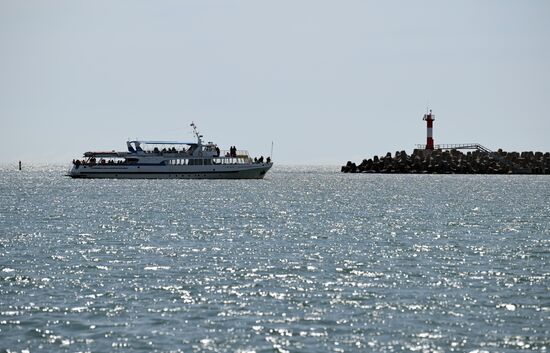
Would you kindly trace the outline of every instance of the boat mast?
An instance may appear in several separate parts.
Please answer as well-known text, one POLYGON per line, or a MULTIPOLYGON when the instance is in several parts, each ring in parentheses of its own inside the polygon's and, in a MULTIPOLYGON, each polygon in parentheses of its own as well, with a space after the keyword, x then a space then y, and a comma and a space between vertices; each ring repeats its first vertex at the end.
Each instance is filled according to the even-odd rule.
POLYGON ((189 125, 193 128, 193 132, 197 139, 199 147, 200 146, 202 145, 202 140, 200 139, 204 136, 202 135, 200 135, 194 122, 193 122, 189 125))

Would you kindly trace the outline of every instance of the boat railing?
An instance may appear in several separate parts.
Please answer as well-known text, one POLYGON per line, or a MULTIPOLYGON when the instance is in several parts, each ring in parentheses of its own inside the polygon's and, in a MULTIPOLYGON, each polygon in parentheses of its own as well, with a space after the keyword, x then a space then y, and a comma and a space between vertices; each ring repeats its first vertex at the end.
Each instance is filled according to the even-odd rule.
POLYGON ((227 150, 221 150, 220 153, 220 157, 224 157, 243 158, 249 158, 249 154, 247 150, 237 150, 235 154, 233 155, 231 155, 231 151, 227 150))
POLYGON ((133 164, 135 162, 119 159, 116 160, 112 159, 101 159, 97 160, 93 159, 84 159, 80 160, 76 159, 72 161, 72 164, 78 168, 80 166, 109 166, 133 164))

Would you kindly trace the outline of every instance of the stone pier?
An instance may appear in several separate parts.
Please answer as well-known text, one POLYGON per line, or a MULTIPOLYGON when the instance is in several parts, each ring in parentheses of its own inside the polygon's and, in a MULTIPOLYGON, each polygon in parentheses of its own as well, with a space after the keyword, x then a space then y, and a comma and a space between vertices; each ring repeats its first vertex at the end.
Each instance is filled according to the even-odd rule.
POLYGON ((398 151, 393 155, 389 152, 383 157, 375 156, 369 159, 364 159, 358 166, 349 160, 340 170, 346 173, 419 173, 442 174, 550 174, 550 153, 536 152, 506 152, 500 149, 496 152, 475 151, 464 153, 456 149, 446 150, 432 150, 415 149, 410 156, 404 151, 398 151))

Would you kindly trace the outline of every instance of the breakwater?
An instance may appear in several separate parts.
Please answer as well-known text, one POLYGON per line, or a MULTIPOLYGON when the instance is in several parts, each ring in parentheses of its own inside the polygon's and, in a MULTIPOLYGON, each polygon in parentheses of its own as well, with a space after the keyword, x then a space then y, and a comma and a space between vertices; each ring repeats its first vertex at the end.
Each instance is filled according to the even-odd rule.
POLYGON ((536 152, 507 152, 500 149, 496 152, 490 152, 477 150, 464 153, 456 149, 446 150, 434 150, 415 149, 410 156, 404 151, 397 151, 393 156, 389 152, 383 157, 375 156, 371 159, 365 159, 358 165, 350 161, 341 167, 341 171, 347 173, 423 173, 446 174, 550 174, 550 153, 536 152))

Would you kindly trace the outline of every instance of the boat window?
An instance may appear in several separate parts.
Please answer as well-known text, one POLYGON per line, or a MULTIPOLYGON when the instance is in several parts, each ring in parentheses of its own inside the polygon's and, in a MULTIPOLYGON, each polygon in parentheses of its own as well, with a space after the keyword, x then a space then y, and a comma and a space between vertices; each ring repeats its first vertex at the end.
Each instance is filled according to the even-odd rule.
POLYGON ((210 159, 205 159, 203 161, 205 166, 206 165, 210 165, 212 164, 212 160, 210 159))

